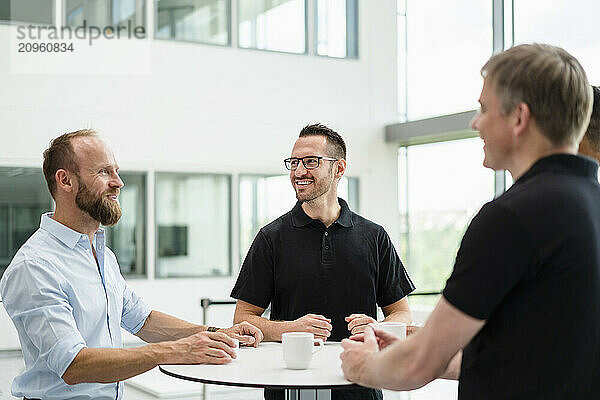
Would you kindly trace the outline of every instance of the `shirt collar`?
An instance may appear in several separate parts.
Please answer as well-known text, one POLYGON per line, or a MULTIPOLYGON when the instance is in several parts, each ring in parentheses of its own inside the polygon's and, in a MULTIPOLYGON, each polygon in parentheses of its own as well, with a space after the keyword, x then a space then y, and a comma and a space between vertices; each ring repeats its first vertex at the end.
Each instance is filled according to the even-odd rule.
MULTIPOLYGON (((55 220, 52 217, 54 213, 50 212, 41 215, 40 228, 46 231, 61 241, 72 250, 81 239, 87 240, 87 235, 77 232, 55 220)), ((104 229, 100 229, 94 234, 99 236, 96 241, 100 239, 104 240, 104 229)))
POLYGON ((598 171, 598 164, 595 160, 582 156, 570 154, 564 154, 555 154, 544 157, 536 161, 531 168, 520 177, 515 183, 520 183, 526 181, 542 172, 557 172, 568 173, 587 177, 597 179, 598 171))
MULTIPOLYGON (((291 212, 292 219, 292 223, 294 227, 302 227, 306 226, 315 221, 316 221, 306 214, 302 208, 302 202, 298 201, 294 207, 291 212)), ((347 203, 342 199, 338 197, 338 201, 341 207, 340 215, 334 224, 338 224, 345 227, 353 227, 352 217, 352 213, 349 208, 347 203)))

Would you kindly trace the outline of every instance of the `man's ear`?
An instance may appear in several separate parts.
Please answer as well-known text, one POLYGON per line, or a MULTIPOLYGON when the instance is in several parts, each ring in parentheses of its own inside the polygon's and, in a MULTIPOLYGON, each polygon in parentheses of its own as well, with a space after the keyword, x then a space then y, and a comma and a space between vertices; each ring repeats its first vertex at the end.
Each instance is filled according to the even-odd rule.
POLYGON ((515 137, 519 137, 523 135, 528 129, 531 123, 531 113, 528 104, 522 102, 517 105, 513 111, 513 117, 512 121, 513 127, 513 133, 515 137))
POLYGON ((339 159, 337 163, 336 176, 336 177, 341 178, 344 174, 347 166, 346 161, 345 159, 339 159))
POLYGON ((74 190, 72 177, 70 173, 64 169, 58 169, 55 174, 54 178, 55 177, 57 188, 62 190, 66 192, 71 192, 74 190))

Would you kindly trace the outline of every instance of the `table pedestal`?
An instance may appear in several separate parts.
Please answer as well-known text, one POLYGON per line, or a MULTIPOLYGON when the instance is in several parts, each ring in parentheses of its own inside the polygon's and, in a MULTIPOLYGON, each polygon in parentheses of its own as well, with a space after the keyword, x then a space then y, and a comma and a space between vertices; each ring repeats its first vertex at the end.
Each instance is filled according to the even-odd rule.
POLYGON ((285 400, 331 400, 331 389, 285 389, 285 400))

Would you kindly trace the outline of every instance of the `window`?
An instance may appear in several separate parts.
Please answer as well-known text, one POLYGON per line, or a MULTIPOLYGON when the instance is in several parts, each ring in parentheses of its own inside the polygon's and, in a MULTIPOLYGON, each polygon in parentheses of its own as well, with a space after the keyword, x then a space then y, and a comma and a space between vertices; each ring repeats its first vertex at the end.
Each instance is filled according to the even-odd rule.
POLYGON ((550 2, 541 0, 514 0, 514 35, 516 44, 522 43, 541 42, 562 47, 578 59, 586 71, 591 84, 600 85, 600 38, 597 25, 600 12, 600 2, 585 0, 559 0, 550 2), (536 23, 531 23, 534 19, 536 23))
POLYGON ((54 21, 54 0, 0 0, 0 20, 18 22, 35 23, 51 25, 54 21))
POLYGON ((317 0, 316 7, 317 21, 316 25, 317 31, 317 54, 327 56, 345 58, 343 57, 356 58, 358 53, 357 44, 357 0, 317 0))
POLYGON ((238 0, 238 41, 239 47, 260 49, 296 53, 306 53, 306 0, 238 0))
POLYGON ((105 228, 107 233, 107 244, 116 255, 121 271, 124 276, 142 276, 146 274, 145 257, 146 250, 145 242, 146 194, 145 175, 140 173, 121 173, 121 178, 126 185, 121 189, 119 198, 122 210, 122 216, 117 225, 105 228))
POLYGON ((64 26, 83 26, 85 20, 86 26, 91 26, 104 27, 111 26, 115 27, 122 26, 133 29, 138 26, 145 26, 145 0, 63 0, 64 16, 64 26))
MULTIPOLYGON (((482 145, 479 137, 460 140, 411 146, 400 148, 399 157, 399 193, 401 224, 400 254, 419 292, 441 291, 452 270, 457 250, 467 225, 483 204, 494 198, 494 172, 482 166, 483 158, 482 145)), ((420 296, 411 298, 411 303, 435 304, 435 299, 420 296)))
POLYGON ((52 202, 41 169, 29 168, 0 167, 0 277, 22 244, 36 231, 39 226, 41 214, 52 210, 52 202))
POLYGON ((173 39, 185 41, 194 41, 213 44, 226 45, 230 44, 230 0, 186 0, 182 1, 168 0, 158 0, 156 4, 157 23, 155 37, 163 39, 173 39))
POLYGON ((402 120, 411 120, 477 108, 477 101, 481 88, 480 69, 492 53, 492 1, 468 0, 457 2, 406 0, 399 0, 398 8, 399 62, 399 73, 400 89, 407 91, 399 93, 399 110, 402 120))
POLYGON ((156 236, 157 240, 156 253, 156 276, 161 278, 176 277, 222 276, 231 274, 230 261, 230 177, 225 175, 164 173, 156 173, 156 236))
MULTIPOLYGON (((291 210, 296 203, 295 194, 290 182, 288 175, 267 176, 261 175, 241 175, 239 182, 240 242, 240 263, 242 262, 260 228, 291 210)), ((346 200, 353 211, 358 212, 358 178, 348 177, 343 177, 338 186, 338 196, 346 200)))

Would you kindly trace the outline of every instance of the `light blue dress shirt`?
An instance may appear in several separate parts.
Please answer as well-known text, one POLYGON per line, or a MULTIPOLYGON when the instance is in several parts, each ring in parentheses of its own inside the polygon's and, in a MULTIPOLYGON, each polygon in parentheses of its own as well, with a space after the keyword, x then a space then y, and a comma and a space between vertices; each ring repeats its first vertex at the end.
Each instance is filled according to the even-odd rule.
POLYGON ((26 367, 25 371, 14 379, 12 386, 12 395, 19 397, 50 399, 121 399, 123 391, 123 383, 102 384, 96 383, 86 383, 69 386, 60 378, 82 348, 120 348, 122 344, 121 327, 134 334, 142 327, 151 310, 127 285, 122 276, 115 255, 105 245, 105 236, 102 228, 95 233, 94 242, 98 263, 95 261, 88 237, 69 228, 52 219, 52 213, 42 214, 40 227, 17 252, 0 282, 0 292, 4 305, 18 332, 26 367))

